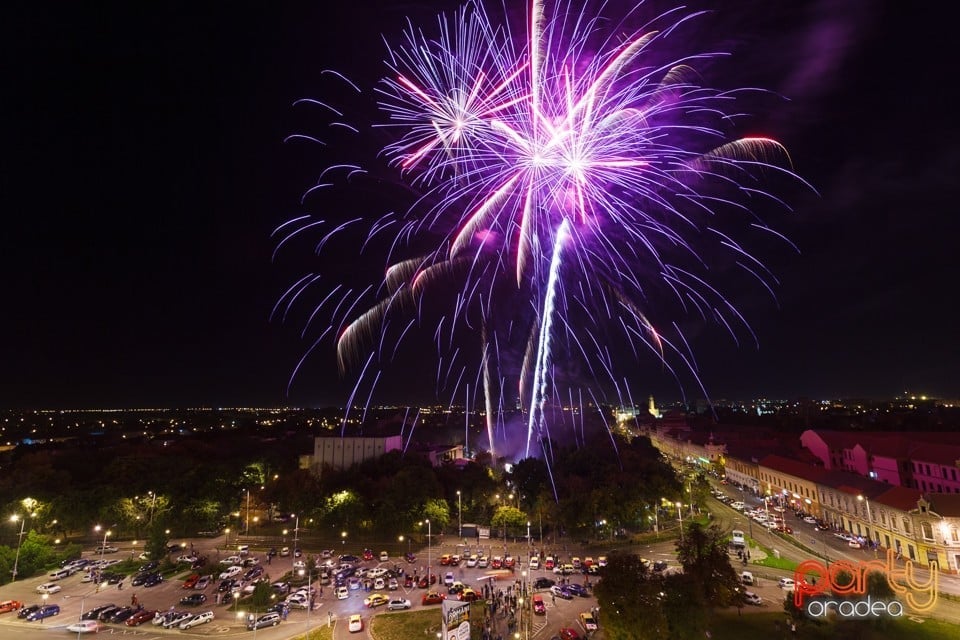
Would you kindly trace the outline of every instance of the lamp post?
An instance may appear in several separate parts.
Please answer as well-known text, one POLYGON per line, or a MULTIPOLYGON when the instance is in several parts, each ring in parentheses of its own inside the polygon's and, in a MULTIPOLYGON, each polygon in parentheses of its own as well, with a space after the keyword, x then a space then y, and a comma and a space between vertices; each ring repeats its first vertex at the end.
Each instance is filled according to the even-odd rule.
POLYGON ((148 491, 148 493, 151 497, 151 506, 150 515, 148 521, 149 524, 152 524, 156 503, 157 495, 154 491, 148 491))
POLYGON ((291 560, 293 564, 292 566, 295 566, 298 546, 299 520, 299 516, 295 514, 290 515, 294 515, 295 519, 294 540, 293 551, 291 554, 291 560))
POLYGON ((527 523, 527 531, 528 553, 528 558, 529 560, 530 552, 529 552, 531 545, 531 538, 530 533, 531 523, 528 519, 527 523))
POLYGON ((10 520, 15 523, 19 519, 21 523, 20 531, 18 535, 18 542, 14 566, 12 570, 12 581, 17 580, 18 568, 18 561, 23 537, 25 533, 25 525, 26 519, 25 517, 21 518, 17 515, 12 515, 10 520))
POLYGON ((683 542, 683 536, 682 513, 682 503, 677 501, 676 505, 678 516, 680 527, 680 534, 681 542, 683 542))
POLYGON ((245 526, 244 535, 249 535, 250 506, 250 491, 248 487, 246 490, 246 519, 245 526))
MULTIPOLYGON (((104 532, 103 541, 102 541, 100 550, 101 552, 101 566, 103 566, 103 558, 105 550, 107 543, 107 538, 112 534, 111 530, 107 529, 104 532)), ((93 529, 97 532, 101 531, 102 527, 100 525, 96 525, 93 529)))
POLYGON ((429 590, 431 571, 432 573, 432 539, 431 541, 432 531, 431 522, 429 519, 425 519, 425 523, 427 524, 428 528, 428 553, 427 576, 427 584, 429 590))
POLYGON ((456 494, 458 499, 458 537, 462 538, 462 510, 461 491, 457 490, 456 494))
POLYGON ((312 572, 308 566, 307 569, 300 569, 297 573, 302 577, 306 571, 308 578, 308 591, 307 589, 308 602, 306 620, 307 633, 309 634, 309 622, 310 612, 313 606, 312 582, 312 572))
POLYGON ((866 528, 867 533, 866 537, 870 540, 870 524, 872 524, 872 515, 870 511, 869 499, 862 495, 857 496, 858 501, 864 502, 866 506, 867 519, 868 523, 867 530, 866 528))

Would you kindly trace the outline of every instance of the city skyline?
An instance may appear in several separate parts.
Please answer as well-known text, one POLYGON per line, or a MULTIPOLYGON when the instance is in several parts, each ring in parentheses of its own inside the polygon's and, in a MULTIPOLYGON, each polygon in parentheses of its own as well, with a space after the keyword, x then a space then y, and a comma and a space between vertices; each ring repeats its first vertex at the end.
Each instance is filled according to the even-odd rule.
MULTIPOLYGON (((387 10, 372 1, 334 9, 296 7, 269 15, 244 6, 227 15, 212 7, 134 8, 116 2, 95 16, 75 8, 19 7, 4 39, 8 59, 18 61, 3 119, 17 126, 5 156, 0 205, 9 214, 0 253, 6 279, 0 407, 22 408, 170 406, 341 406, 347 403, 351 382, 338 380, 333 352, 318 351, 286 396, 287 379, 309 344, 299 340, 301 325, 267 321, 273 305, 306 263, 271 265, 273 227, 304 211, 298 200, 323 169, 306 149, 282 140, 312 126, 290 103, 300 98, 322 98, 320 71, 330 67, 367 80, 383 75, 381 36, 396 40, 407 12, 426 27, 438 9, 451 10, 460 3, 437 2, 387 10), (347 39, 365 43, 362 56, 344 56, 347 39)), ((952 201, 956 137, 947 96, 939 84, 948 63, 933 48, 945 24, 903 7, 852 3, 839 10, 828 2, 792 9, 741 1, 714 11, 706 40, 731 52, 729 65, 717 63, 711 85, 756 86, 783 96, 776 106, 745 119, 747 133, 768 133, 786 145, 796 169, 819 193, 795 190, 785 195, 794 213, 777 215, 776 225, 801 251, 764 257, 777 280, 776 301, 755 291, 735 292, 760 345, 736 345, 719 326, 697 327, 693 347, 709 397, 890 397, 906 390, 957 398, 959 340, 952 328, 948 293, 958 266, 952 246, 957 221, 939 212, 952 201)), ((451 398, 435 395, 435 364, 407 360, 373 403, 446 404, 451 398)), ((634 403, 649 395, 674 399, 680 392, 665 372, 647 368, 630 373, 634 403)), ((690 400, 703 394, 688 387, 690 400)))

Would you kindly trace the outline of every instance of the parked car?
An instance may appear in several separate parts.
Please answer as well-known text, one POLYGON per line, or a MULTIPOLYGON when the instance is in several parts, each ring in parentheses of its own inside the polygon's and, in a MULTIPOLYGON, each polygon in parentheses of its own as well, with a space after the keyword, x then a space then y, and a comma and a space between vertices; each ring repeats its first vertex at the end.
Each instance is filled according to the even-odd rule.
POLYGON ((102 622, 106 622, 110 620, 110 619, 113 614, 121 609, 121 607, 116 605, 111 605, 100 611, 97 617, 98 620, 102 622))
POLYGON ((430 591, 423 595, 421 601, 423 605, 441 604, 446 596, 438 592, 430 591))
POLYGON ((598 627, 595 619, 591 612, 581 612, 579 616, 580 623, 588 634, 592 632, 597 630, 598 627))
POLYGON ((389 560, 389 556, 388 552, 384 550, 380 552, 379 557, 379 561, 382 562, 386 562, 389 560))
POLYGON ((550 588, 551 594, 557 597, 564 599, 573 599, 573 594, 569 590, 559 585, 555 585, 550 588))
POLYGON ((248 630, 253 630, 278 625, 281 621, 281 615, 276 612, 270 612, 262 615, 258 618, 252 620, 248 620, 247 627, 248 630))
POLYGON ((341 586, 336 588, 336 595, 338 600, 347 599, 349 598, 349 591, 346 586, 341 586))
POLYGON ((762 598, 754 592, 750 591, 744 591, 744 601, 748 604, 758 606, 762 606, 762 598))
POLYGON ((138 626, 154 619, 158 612, 154 610, 141 609, 128 618, 125 624, 128 626, 138 626))
POLYGON ((537 578, 534 584, 534 589, 548 589, 557 583, 553 580, 545 577, 537 578))
POLYGON ((571 583, 563 586, 563 588, 574 595, 582 597, 589 597, 589 593, 586 587, 580 584, 575 583, 571 583))
POLYGON ((783 577, 778 580, 778 587, 785 590, 790 591, 794 591, 795 587, 795 580, 791 578, 783 577))
POLYGON ((542 595, 536 594, 532 596, 532 606, 534 614, 542 615, 546 615, 546 610, 544 601, 542 595))
POLYGON ((182 622, 193 617, 194 613, 183 611, 175 611, 163 622, 162 627, 168 629, 178 628, 182 622))
POLYGON ((20 609, 23 605, 22 602, 15 600, 7 600, 0 602, 0 613, 4 613, 20 609))
POLYGON ((49 604, 41 606, 36 610, 29 614, 26 618, 27 621, 33 621, 42 620, 48 617, 59 615, 60 611, 60 606, 56 604, 49 604))
POLYGON ((122 607, 113 612, 109 619, 109 622, 114 623, 124 623, 132 616, 140 610, 131 606, 125 606, 127 607, 122 607))
POLYGON ((207 611, 195 615, 191 618, 180 623, 179 629, 184 630, 212 621, 214 618, 214 611, 207 611))
POLYGON ((41 605, 37 604, 32 605, 27 605, 22 607, 18 610, 17 617, 20 618, 26 618, 33 613, 38 610, 39 610, 41 605))
POLYGON ((387 604, 387 609, 392 611, 393 610, 397 610, 410 609, 412 605, 410 600, 401 598, 396 598, 390 600, 387 604))

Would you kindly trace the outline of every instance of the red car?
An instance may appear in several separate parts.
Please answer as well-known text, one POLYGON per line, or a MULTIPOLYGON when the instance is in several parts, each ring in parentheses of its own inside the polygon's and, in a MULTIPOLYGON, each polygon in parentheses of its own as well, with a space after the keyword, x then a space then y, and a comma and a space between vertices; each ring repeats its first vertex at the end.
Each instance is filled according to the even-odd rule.
POLYGON ((581 636, 579 634, 575 629, 571 628, 561 628, 559 631, 559 637, 563 640, 581 640, 581 636))
POLYGON ((137 626, 146 622, 153 620, 157 612, 152 610, 141 610, 134 614, 126 620, 125 624, 128 626, 137 626))
MULTIPOLYGON (((419 577, 418 586, 420 588, 426 588, 429 586, 427 580, 427 576, 419 577)), ((429 585, 436 584, 437 580, 436 574, 430 573, 429 585)))
POLYGON ((515 568, 515 561, 514 557, 510 555, 505 555, 503 562, 503 566, 507 568, 515 568))
POLYGON ((534 613, 540 615, 545 615, 545 604, 541 595, 537 594, 532 596, 532 604, 534 613))
POLYGON ((370 561, 374 559, 374 555, 371 549, 364 549, 363 554, 363 560, 366 561, 370 561))
POLYGON ((0 602, 0 613, 3 613, 12 611, 17 610, 23 607, 22 602, 14 600, 8 600, 0 602))
POLYGON ((544 566, 545 570, 551 570, 554 568, 555 564, 555 560, 552 556, 548 556, 545 561, 544 566))
POLYGON ((197 582, 199 581, 201 576, 198 574, 193 574, 187 577, 183 584, 183 588, 187 589, 191 589, 195 587, 197 582))
POLYGON ((422 596, 422 605, 441 604, 445 598, 445 595, 437 592, 428 592, 422 596))

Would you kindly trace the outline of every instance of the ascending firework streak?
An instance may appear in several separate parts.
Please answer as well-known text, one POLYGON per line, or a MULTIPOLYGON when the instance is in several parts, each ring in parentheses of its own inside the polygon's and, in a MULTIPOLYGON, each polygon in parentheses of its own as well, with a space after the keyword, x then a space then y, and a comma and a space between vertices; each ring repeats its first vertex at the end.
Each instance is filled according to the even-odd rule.
MULTIPOLYGON (((456 387, 465 376, 453 363, 464 355, 454 347, 456 327, 480 328, 482 347, 479 359, 487 418, 491 452, 510 379, 519 380, 519 401, 529 408, 526 453, 534 436, 548 433, 544 405, 556 392, 555 348, 579 360, 593 382, 606 381, 626 397, 605 332, 615 329, 637 358, 639 349, 651 352, 675 378, 677 359, 702 388, 687 341, 674 322, 672 338, 661 334, 642 311, 655 284, 665 285, 683 313, 720 323, 736 339, 738 326, 753 334, 743 317, 704 276, 709 260, 698 249, 705 241, 734 256, 734 264, 772 293, 775 277, 723 226, 722 216, 748 211, 737 201, 743 197, 778 200, 753 184, 767 168, 793 176, 785 150, 771 138, 751 137, 728 141, 721 127, 734 119, 725 110, 738 94, 701 87, 692 65, 720 54, 665 55, 683 25, 702 14, 673 9, 642 22, 642 2, 619 20, 608 20, 591 2, 550 5, 544 0, 531 0, 524 30, 513 32, 506 18, 498 27, 478 1, 467 5, 450 18, 440 17, 438 35, 430 38, 410 25, 400 46, 388 51, 389 76, 378 89, 380 105, 398 134, 384 152, 422 195, 407 213, 374 219, 362 246, 391 232, 390 260, 381 289, 338 286, 320 304, 335 305, 327 331, 336 336, 340 366, 363 364, 358 387, 367 375, 376 385, 382 365, 394 357, 398 346, 442 286, 459 282, 455 302, 439 321, 434 336, 438 350, 452 354, 437 373, 438 388, 452 377, 456 387), (432 251, 398 259, 403 247, 430 234, 442 236, 432 251), (504 356, 526 335, 526 350, 518 372, 504 356)), ((306 216, 283 230, 278 247, 317 222, 306 216)), ((307 277, 289 291, 287 306, 317 279, 307 277)), ((782 240, 782 236, 757 221, 749 229, 782 240)), ((341 164, 335 169, 356 178, 362 171, 355 164, 341 164)), ((353 220, 324 235, 323 242, 358 222, 353 220)), ((325 171, 315 191, 331 182, 325 171)))
POLYGON ((546 425, 543 411, 547 395, 547 377, 551 351, 550 346, 558 286, 560 277, 561 253, 565 243, 570 236, 570 220, 563 220, 555 241, 547 285, 547 289, 539 332, 540 336, 534 376, 532 399, 529 413, 528 428, 525 456, 529 458, 531 438, 536 430, 539 438, 545 431, 546 425))

